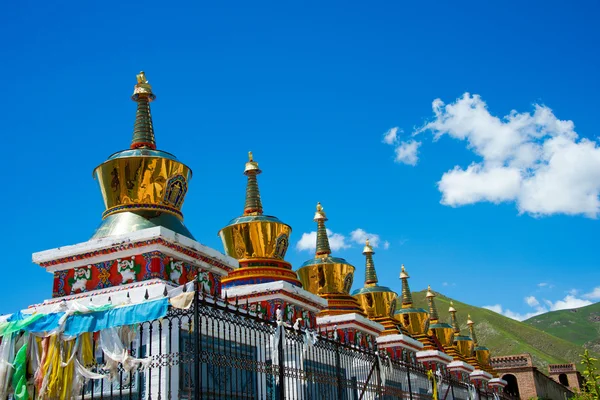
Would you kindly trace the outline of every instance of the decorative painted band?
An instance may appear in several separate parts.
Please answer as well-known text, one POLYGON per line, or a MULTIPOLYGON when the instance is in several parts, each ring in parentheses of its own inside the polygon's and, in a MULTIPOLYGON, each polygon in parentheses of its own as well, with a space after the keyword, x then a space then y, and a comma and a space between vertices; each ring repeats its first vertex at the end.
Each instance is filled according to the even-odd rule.
POLYGON ((177 244, 172 243, 161 238, 157 238, 155 239, 145 240, 137 242, 120 243, 111 247, 61 258, 54 260, 41 263, 39 265, 44 268, 51 266, 82 260, 89 258, 118 252, 130 249, 154 245, 162 245, 188 256, 229 272, 233 270, 231 267, 218 261, 203 255, 197 251, 177 244))
POLYGON ((223 279, 222 284, 223 289, 227 289, 233 287, 245 285, 254 284, 269 283, 279 281, 285 281, 297 287, 302 287, 302 284, 296 279, 283 276, 271 277, 249 277, 231 278, 231 272, 229 277, 223 279))
POLYGON ((146 210, 166 212, 174 215, 183 221, 183 214, 177 209, 172 207, 161 205, 153 204, 149 204, 137 203, 135 204, 131 204, 121 205, 110 208, 103 212, 102 217, 104 219, 109 216, 123 211, 139 211, 146 210))

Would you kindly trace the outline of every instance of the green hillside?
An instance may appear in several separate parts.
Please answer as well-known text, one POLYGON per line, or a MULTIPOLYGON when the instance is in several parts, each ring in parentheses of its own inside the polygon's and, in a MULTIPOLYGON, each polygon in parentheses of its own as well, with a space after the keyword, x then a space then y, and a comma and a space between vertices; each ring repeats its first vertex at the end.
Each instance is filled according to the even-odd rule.
POLYGON ((594 352, 600 353, 600 303, 590 305, 576 309, 555 311, 546 313, 529 319, 523 322, 529 325, 558 337, 585 347, 594 352))
MULTIPOLYGON (((449 322, 448 308, 451 300, 455 301, 454 306, 458 311, 457 316, 463 332, 468 333, 466 322, 469 313, 475 323, 476 332, 479 342, 489 348, 493 356, 507 355, 525 353, 530 353, 536 366, 542 371, 547 373, 547 364, 574 362, 579 366, 579 356, 583 351, 582 346, 542 331, 528 324, 514 320, 486 309, 465 304, 437 293, 436 303, 441 319, 449 322)), ((417 306, 427 309, 426 291, 413 292, 413 300, 417 306)))

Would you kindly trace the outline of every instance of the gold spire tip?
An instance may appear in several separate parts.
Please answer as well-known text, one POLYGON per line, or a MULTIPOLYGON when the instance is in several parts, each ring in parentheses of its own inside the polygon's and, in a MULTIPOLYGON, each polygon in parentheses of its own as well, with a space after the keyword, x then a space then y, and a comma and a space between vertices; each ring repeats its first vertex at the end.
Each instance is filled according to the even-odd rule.
POLYGON ((137 84, 134 87, 134 92, 132 96, 133 101, 137 101, 141 98, 145 98, 149 101, 153 101, 156 97, 152 92, 152 88, 147 79, 144 71, 142 71, 136 75, 137 84))
MULTIPOLYGON (((401 267, 400 279, 406 279, 410 277, 406 271, 405 268, 404 264, 402 264, 401 267)), ((429 290, 430 290, 429 286, 428 289, 429 290)))
POLYGON ((454 313, 456 312, 456 310, 453 305, 453 301, 450 302, 449 312, 454 313))
POLYGON ((372 247, 370 244, 369 239, 366 239, 365 246, 363 250, 363 254, 374 254, 374 252, 372 247))
POLYGON ((436 297, 434 293, 432 291, 430 285, 428 285, 428 287, 426 297, 436 297))
POLYGON ((318 202, 316 208, 316 212, 314 218, 315 221, 322 220, 326 221, 327 220, 326 215, 322 206, 320 202, 318 202))
POLYGON ((248 175, 249 174, 253 174, 257 175, 261 173, 262 172, 259 168, 258 163, 254 161, 252 152, 250 150, 248 153, 248 161, 245 165, 244 174, 248 175))
POLYGON ((137 80, 138 84, 147 84, 148 82, 146 78, 145 73, 144 71, 140 71, 140 73, 136 75, 137 80))

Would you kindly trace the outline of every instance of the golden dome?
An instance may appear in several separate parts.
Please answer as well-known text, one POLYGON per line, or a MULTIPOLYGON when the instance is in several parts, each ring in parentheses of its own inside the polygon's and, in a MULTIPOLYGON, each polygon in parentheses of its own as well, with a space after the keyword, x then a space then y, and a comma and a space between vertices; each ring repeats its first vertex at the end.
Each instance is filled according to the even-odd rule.
POLYGON ((191 170, 171 154, 157 149, 150 110, 150 104, 156 97, 143 71, 137 77, 137 81, 132 98, 137 104, 137 110, 132 143, 129 149, 115 153, 95 169, 93 174, 100 186, 106 209, 103 214, 103 222, 96 232, 94 238, 130 232, 158 225, 166 227, 189 238, 194 238, 183 224, 183 215, 181 210, 192 174, 191 170))

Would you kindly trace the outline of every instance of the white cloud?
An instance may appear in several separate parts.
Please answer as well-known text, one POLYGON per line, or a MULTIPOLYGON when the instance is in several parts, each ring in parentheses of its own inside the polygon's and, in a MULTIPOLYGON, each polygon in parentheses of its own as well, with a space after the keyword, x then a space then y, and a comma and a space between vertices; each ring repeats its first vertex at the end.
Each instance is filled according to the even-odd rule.
POLYGON ((438 187, 442 194, 442 204, 458 206, 485 201, 494 203, 515 202, 520 213, 527 213, 537 216, 557 214, 580 215, 596 218, 600 213, 600 148, 596 141, 578 137, 572 121, 559 120, 547 106, 535 105, 532 113, 518 113, 514 111, 501 119, 490 114, 485 103, 479 96, 467 93, 448 106, 438 99, 431 104, 436 118, 415 132, 431 131, 436 140, 445 135, 466 142, 468 148, 481 158, 480 162, 471 164, 467 169, 457 166, 444 174, 438 183, 438 187))
POLYGON ((413 139, 406 141, 399 141, 398 134, 403 132, 397 127, 393 127, 383 134, 383 143, 394 146, 395 148, 395 162, 415 166, 418 162, 418 149, 422 143, 413 139))
POLYGON ((371 246, 375 248, 379 247, 380 241, 380 235, 376 234, 369 233, 360 228, 358 228, 350 233, 350 237, 352 241, 360 245, 364 245, 366 240, 369 239, 371 246))
MULTIPOLYGON (((316 251, 316 241, 317 233, 318 232, 314 231, 309 233, 303 233, 302 236, 295 246, 298 251, 316 251)), ((330 247, 332 251, 336 251, 341 249, 345 249, 351 247, 350 244, 346 243, 346 238, 344 235, 332 232, 331 230, 327 229, 327 235, 328 233, 330 247)))
MULTIPOLYGON (((578 294, 579 292, 579 290, 574 288, 572 289, 570 289, 567 293, 574 296, 578 294)), ((584 296, 585 298, 585 295, 584 296)))
POLYGON ((513 319, 520 321, 528 319, 534 316, 542 314, 550 311, 554 311, 577 308, 592 304, 590 301, 578 298, 570 294, 565 296, 565 298, 554 302, 550 300, 544 299, 545 306, 541 305, 537 298, 533 296, 528 296, 524 299, 527 304, 534 309, 534 311, 523 313, 515 312, 509 309, 505 309, 499 304, 482 307, 485 308, 513 319))
POLYGON ((522 321, 543 313, 547 311, 541 308, 533 312, 522 314, 512 311, 508 309, 504 310, 500 303, 495 305, 487 306, 482 307, 492 311, 518 321, 522 321))
POLYGON ((397 133, 399 128, 398 127, 394 127, 390 129, 383 135, 383 143, 390 145, 394 145, 397 141, 397 133))
POLYGON ((547 282, 542 282, 537 284, 537 286, 541 288, 553 289, 555 287, 554 284, 551 284, 547 282))
POLYGON ((389 249, 390 245, 390 242, 386 240, 385 242, 384 240, 384 244, 383 247, 385 250, 389 249))
POLYGON ((457 165, 453 170, 446 172, 438 183, 438 187, 442 194, 442 199, 440 203, 451 206, 457 206, 484 201, 498 203, 516 199, 520 189, 521 178, 518 170, 510 168, 492 168, 484 169, 481 164, 471 164, 466 170, 460 169, 457 165))
POLYGON ((588 300, 578 298, 572 295, 567 295, 563 300, 559 300, 554 303, 550 302, 550 307, 551 311, 561 310, 566 309, 572 309, 581 307, 586 306, 592 304, 592 302, 588 300))
POLYGON ((534 307, 539 305, 540 304, 538 300, 533 296, 529 296, 525 298, 525 301, 530 307, 534 307))
POLYGON ((600 285, 599 287, 595 287, 592 291, 583 295, 586 299, 595 300, 600 300, 600 285))
POLYGON ((395 149, 396 156, 395 159, 396 162, 414 166, 418 163, 418 149, 422 143, 414 140, 410 140, 401 142, 395 149))

